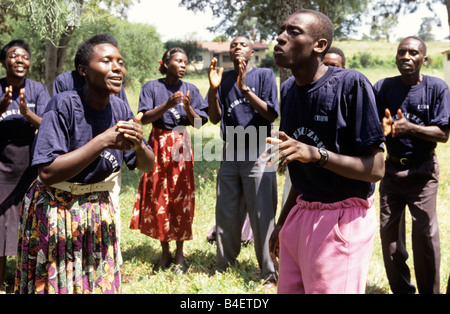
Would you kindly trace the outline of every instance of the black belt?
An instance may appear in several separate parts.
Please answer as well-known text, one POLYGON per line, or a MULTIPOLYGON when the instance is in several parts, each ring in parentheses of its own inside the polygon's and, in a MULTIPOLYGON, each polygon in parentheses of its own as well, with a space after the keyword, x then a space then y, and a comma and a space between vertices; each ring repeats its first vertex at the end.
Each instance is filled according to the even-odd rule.
POLYGON ((424 161, 432 158, 435 154, 434 150, 433 152, 429 153, 430 154, 416 156, 404 157, 402 158, 390 155, 388 155, 387 159, 391 162, 406 167, 415 165, 424 161))

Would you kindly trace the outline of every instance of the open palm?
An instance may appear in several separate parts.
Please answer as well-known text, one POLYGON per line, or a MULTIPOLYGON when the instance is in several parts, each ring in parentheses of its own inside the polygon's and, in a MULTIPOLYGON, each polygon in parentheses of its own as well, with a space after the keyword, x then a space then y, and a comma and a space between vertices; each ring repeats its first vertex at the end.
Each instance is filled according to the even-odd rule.
POLYGON ((214 58, 211 63, 209 70, 209 76, 210 86, 214 88, 218 88, 221 82, 224 69, 221 66, 218 70, 217 67, 217 60, 218 59, 214 58))

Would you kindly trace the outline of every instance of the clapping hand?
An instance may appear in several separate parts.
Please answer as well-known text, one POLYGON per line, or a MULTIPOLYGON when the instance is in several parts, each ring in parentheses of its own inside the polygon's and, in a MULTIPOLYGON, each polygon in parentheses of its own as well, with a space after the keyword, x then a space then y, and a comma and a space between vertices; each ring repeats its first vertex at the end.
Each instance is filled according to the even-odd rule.
POLYGON ((9 106, 12 102, 12 93, 13 89, 12 86, 10 86, 5 88, 5 92, 3 96, 0 101, 0 114, 2 114, 7 111, 7 110, 9 106))
POLYGON ((209 70, 209 76, 210 86, 215 89, 217 89, 219 86, 221 82, 224 69, 225 68, 221 67, 218 70, 217 67, 217 59, 215 58, 213 58, 209 70))

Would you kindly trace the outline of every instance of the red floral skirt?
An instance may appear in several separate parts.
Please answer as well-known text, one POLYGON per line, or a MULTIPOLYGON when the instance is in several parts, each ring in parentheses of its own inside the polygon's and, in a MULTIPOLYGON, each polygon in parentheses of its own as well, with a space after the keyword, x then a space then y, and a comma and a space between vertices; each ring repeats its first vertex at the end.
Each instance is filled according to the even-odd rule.
POLYGON ((148 142, 153 149, 155 156, 155 162, 152 172, 144 173, 141 177, 130 225, 130 229, 139 229, 141 233, 164 242, 192 240, 192 228, 195 204, 194 162, 190 137, 186 129, 182 132, 164 130, 153 127, 148 142))

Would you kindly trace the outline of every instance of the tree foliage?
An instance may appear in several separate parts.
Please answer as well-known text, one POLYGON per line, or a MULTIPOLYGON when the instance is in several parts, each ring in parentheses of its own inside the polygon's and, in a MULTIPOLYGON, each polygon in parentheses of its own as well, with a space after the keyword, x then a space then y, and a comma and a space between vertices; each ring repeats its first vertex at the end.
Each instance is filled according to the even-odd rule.
MULTIPOLYGON (((51 93, 51 86, 54 79, 62 71, 65 60, 67 47, 75 30, 88 20, 95 20, 98 16, 97 12, 103 8, 120 16, 124 16, 127 8, 133 3, 133 0, 105 0, 101 1, 91 0, 35 0, 31 1, 13 0, 2 0, 0 16, 7 16, 14 17, 18 20, 24 20, 28 21, 32 35, 46 41, 45 46, 45 84, 51 93)), ((9 22, 4 31, 11 33, 11 22, 9 22)))
POLYGON ((434 15, 430 17, 434 19, 436 25, 440 26, 445 21, 440 21, 437 15, 435 4, 445 5, 448 13, 448 24, 450 30, 450 0, 407 0, 397 1, 375 0, 312 0, 308 1, 298 0, 290 4, 290 1, 270 0, 181 0, 181 4, 191 11, 205 11, 208 7, 216 18, 217 16, 220 20, 219 24, 209 27, 211 31, 225 34, 230 37, 234 37, 238 34, 246 36, 254 40, 270 40, 275 38, 279 25, 279 12, 292 7, 318 10, 328 15, 335 25, 335 39, 343 39, 351 37, 355 32, 356 28, 362 24, 362 17, 370 18, 372 38, 389 38, 391 29, 397 25, 398 16, 414 13, 421 7, 425 6, 434 15))
POLYGON ((165 49, 170 49, 175 47, 179 47, 183 49, 186 53, 188 60, 189 63, 193 62, 201 50, 201 49, 197 41, 193 40, 169 40, 164 44, 165 49))
POLYGON ((124 58, 127 71, 125 82, 127 85, 140 86, 149 80, 161 76, 158 70, 159 66, 159 62, 164 52, 164 45, 160 38, 160 36, 156 31, 155 27, 149 25, 139 24, 134 24, 126 21, 116 20, 110 33, 118 40, 120 52, 124 58))
MULTIPOLYGON (((254 40, 262 41, 275 38, 280 25, 278 22, 278 13, 286 5, 287 1, 269 0, 222 0, 218 1, 200 0, 181 0, 181 4, 191 11, 203 11, 207 8, 211 9, 214 16, 221 18, 219 24, 208 28, 212 31, 217 32, 222 32, 231 37, 238 35, 245 35, 254 40)), ((356 26, 361 23, 361 17, 367 6, 369 0, 321 0, 301 1, 297 0, 295 6, 298 8, 313 9, 318 10, 328 15, 335 24, 335 31, 337 39, 349 36, 356 26)))
MULTIPOLYGON (((98 23, 97 19, 87 20, 74 30, 70 42, 68 42, 65 48, 67 56, 61 66, 61 72, 74 70, 74 57, 79 44, 84 40, 98 33, 109 33, 115 37, 119 44, 119 49, 125 60, 125 65, 127 70, 127 74, 125 80, 126 85, 140 86, 147 81, 155 78, 159 76, 158 67, 158 61, 161 57, 164 51, 164 46, 159 35, 156 31, 155 27, 142 24, 133 24, 112 15, 106 9, 97 11, 98 18, 103 22, 98 23)), ((44 83, 45 79, 46 40, 34 35, 30 25, 27 20, 21 19, 14 19, 8 18, 7 20, 13 31, 9 33, 0 34, 0 44, 4 45, 11 40, 16 39, 23 39, 29 43, 32 51, 31 70, 28 77, 34 80, 44 83)), ((4 70, 0 67, 0 77, 4 76, 4 70)))

